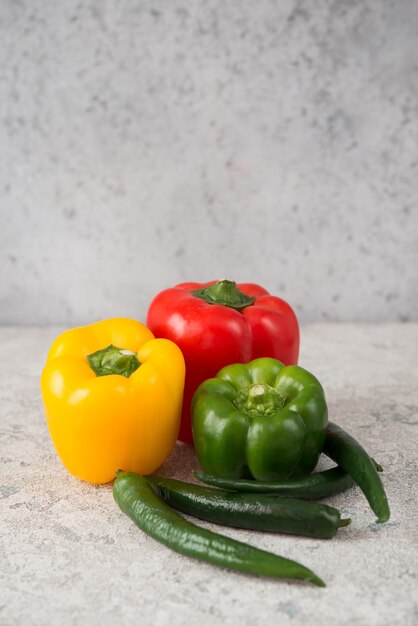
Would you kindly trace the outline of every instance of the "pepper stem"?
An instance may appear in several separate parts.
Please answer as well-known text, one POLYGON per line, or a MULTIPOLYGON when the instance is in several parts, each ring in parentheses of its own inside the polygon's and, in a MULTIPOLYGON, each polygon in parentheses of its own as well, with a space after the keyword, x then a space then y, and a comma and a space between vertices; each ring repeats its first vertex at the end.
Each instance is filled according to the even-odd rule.
POLYGON ((247 388, 242 389, 238 392, 234 402, 238 409, 248 415, 254 417, 261 415, 270 415, 281 411, 285 404, 285 398, 273 387, 267 384, 261 383, 257 383, 247 388))
POLYGON ((95 372, 96 376, 117 375, 121 375, 128 378, 141 364, 137 357, 136 353, 129 350, 119 348, 110 344, 110 345, 87 356, 88 361, 91 369, 95 372))
POLYGON ((339 528, 344 527, 345 527, 351 524, 351 518, 342 518, 344 519, 340 519, 338 526, 339 528))
POLYGON ((214 304, 223 305, 237 310, 241 310, 250 305, 255 301, 255 297, 249 296, 243 293, 237 286, 235 282, 226 279, 222 279, 211 285, 209 287, 193 290, 191 292, 194 296, 199 298, 210 304, 214 304))

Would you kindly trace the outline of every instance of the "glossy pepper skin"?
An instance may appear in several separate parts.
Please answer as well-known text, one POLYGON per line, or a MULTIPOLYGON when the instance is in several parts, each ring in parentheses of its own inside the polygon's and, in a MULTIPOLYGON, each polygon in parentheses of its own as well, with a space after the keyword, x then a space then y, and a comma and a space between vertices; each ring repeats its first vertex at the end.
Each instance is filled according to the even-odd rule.
POLYGON ((315 466, 323 447, 328 419, 327 406, 323 390, 318 380, 309 372, 299 366, 286 366, 277 360, 269 358, 258 358, 246 364, 234 364, 221 369, 216 377, 209 379, 200 385, 194 396, 192 405, 194 442, 198 459, 205 473, 224 478, 236 478, 249 477, 264 481, 281 480, 310 473, 315 466))
POLYGON ((115 472, 122 467, 129 471, 151 473, 159 467, 169 454, 176 441, 180 420, 185 371, 184 360, 180 350, 174 343, 164 339, 155 339, 151 331, 139 322, 130 319, 119 318, 105 320, 88 326, 67 330, 52 343, 41 378, 41 388, 48 428, 57 452, 67 470, 79 479, 98 484, 114 480, 115 472), (139 363, 132 373, 106 375, 106 367, 97 375, 90 365, 88 355, 93 358, 110 344, 122 349, 119 364, 134 353, 139 363))
POLYGON ((296 316, 291 307, 281 298, 271 295, 261 286, 250 283, 237 284, 232 281, 222 280, 205 283, 183 283, 159 293, 151 303, 147 316, 147 325, 157 337, 163 337, 173 341, 181 348, 186 364, 186 377, 181 425, 179 439, 187 443, 193 443, 190 408, 194 392, 203 381, 214 376, 219 369, 232 363, 244 363, 262 356, 278 359, 288 365, 297 363, 299 350, 299 328, 296 316))

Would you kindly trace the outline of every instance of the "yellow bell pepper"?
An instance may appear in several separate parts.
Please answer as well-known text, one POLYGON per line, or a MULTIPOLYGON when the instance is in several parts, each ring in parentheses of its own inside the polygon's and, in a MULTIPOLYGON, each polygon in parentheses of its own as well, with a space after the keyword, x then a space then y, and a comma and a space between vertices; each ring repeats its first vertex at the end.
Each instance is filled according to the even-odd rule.
POLYGON ((67 470, 76 477, 89 482, 100 484, 112 481, 118 468, 147 475, 156 470, 168 456, 175 443, 179 431, 185 372, 184 358, 180 350, 171 340, 156 339, 148 328, 139 322, 130 319, 116 318, 69 330, 60 335, 51 346, 41 378, 41 388, 48 428, 57 452, 67 470))

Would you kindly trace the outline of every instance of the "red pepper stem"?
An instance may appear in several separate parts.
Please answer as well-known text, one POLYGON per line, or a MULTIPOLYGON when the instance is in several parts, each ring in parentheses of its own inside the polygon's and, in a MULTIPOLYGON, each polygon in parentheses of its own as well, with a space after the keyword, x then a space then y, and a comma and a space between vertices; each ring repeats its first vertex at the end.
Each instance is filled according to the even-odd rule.
POLYGON ((194 296, 199 298, 210 304, 216 304, 226 306, 237 310, 241 310, 250 305, 255 301, 255 297, 252 297, 245 294, 238 288, 235 282, 226 279, 222 279, 207 287, 190 291, 194 296))

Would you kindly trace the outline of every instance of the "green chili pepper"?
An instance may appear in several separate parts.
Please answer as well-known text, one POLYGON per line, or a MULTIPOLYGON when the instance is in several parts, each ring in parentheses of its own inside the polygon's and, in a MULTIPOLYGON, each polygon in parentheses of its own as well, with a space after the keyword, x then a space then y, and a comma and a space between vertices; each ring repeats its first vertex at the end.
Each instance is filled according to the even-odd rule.
MULTIPOLYGON (((343 469, 339 466, 329 469, 314 473, 308 476, 302 478, 285 481, 276 481, 272 482, 241 479, 226 479, 213 476, 197 471, 193 471, 193 475, 202 482, 211 485, 227 490, 246 493, 256 493, 267 494, 285 497, 293 497, 311 500, 320 499, 338 494, 354 486, 355 482, 351 476, 343 469)), ((372 460, 378 472, 383 471, 382 467, 373 459, 372 460)))
POLYGON ((337 425, 330 422, 327 427, 324 448, 324 453, 341 466, 353 479, 363 492, 367 499, 372 510, 377 516, 377 522, 380 523, 386 522, 390 516, 390 511, 389 506, 383 485, 373 461, 362 446, 350 435, 337 425))
POLYGON ((201 466, 206 473, 224 478, 239 478, 252 477, 258 480, 282 480, 310 473, 316 465, 323 446, 328 416, 326 400, 320 383, 312 374, 297 365, 286 366, 274 358, 259 358, 244 364, 232 364, 221 369, 214 378, 208 379, 199 386, 193 398, 192 408, 193 424, 193 434, 196 452, 201 466))
POLYGON ((310 570, 297 562, 273 554, 199 527, 183 518, 155 494, 147 479, 137 474, 132 473, 118 472, 113 488, 113 495, 118 505, 135 523, 143 531, 161 543, 177 552, 215 565, 248 573, 273 577, 304 580, 319 586, 325 586, 324 582, 310 570))
POLYGON ((350 524, 351 519, 341 519, 339 511, 331 506, 289 498, 276 498, 266 495, 233 493, 171 479, 155 476, 148 476, 148 480, 155 488, 158 494, 162 498, 171 506, 187 514, 222 525, 263 531, 280 532, 326 539, 334 536, 340 527, 350 524))
POLYGON ((349 474, 339 467, 334 468, 312 474, 303 478, 285 481, 276 481, 272 482, 240 479, 236 480, 229 480, 207 475, 202 472, 192 472, 196 477, 203 482, 218 487, 235 491, 250 493, 266 493, 279 496, 301 498, 311 500, 319 499, 334 495, 348 489, 354 485, 354 481, 349 474))

